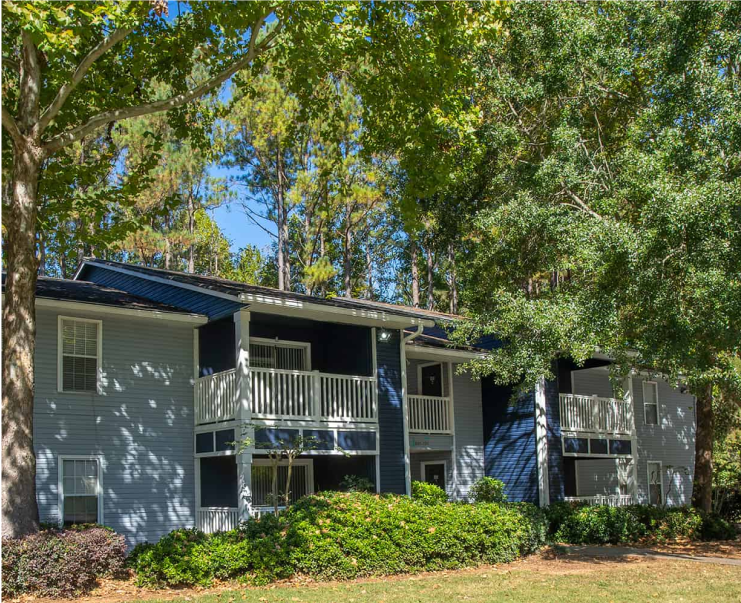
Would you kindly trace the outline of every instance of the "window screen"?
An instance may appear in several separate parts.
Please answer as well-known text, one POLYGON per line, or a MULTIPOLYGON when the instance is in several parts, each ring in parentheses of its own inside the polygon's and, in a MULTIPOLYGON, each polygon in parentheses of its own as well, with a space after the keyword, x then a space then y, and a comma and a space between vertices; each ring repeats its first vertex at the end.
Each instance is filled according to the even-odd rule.
POLYGON ((62 391, 80 391, 93 392, 97 391, 98 357, 98 335, 99 323, 95 322, 69 319, 62 319, 62 360, 61 364, 62 374, 62 391))
MULTIPOLYGON (((273 505, 272 483, 273 475, 273 467, 269 465, 252 465, 252 497, 253 505, 260 506, 268 506, 273 505)), ((309 467, 305 465, 293 465, 290 489, 290 500, 292 504, 303 496, 313 492, 313 485, 309 483, 309 467)), ((279 505, 283 505, 283 496, 285 491, 287 475, 287 465, 278 466, 277 485, 279 500, 279 505)))
POLYGON ((64 459, 62 463, 63 511, 63 523, 67 525, 83 523, 97 523, 99 515, 99 470, 98 461, 94 459, 74 460, 64 459))
POLYGON ((250 343, 250 366, 258 368, 271 368, 289 370, 307 370, 306 347, 286 344, 278 343, 250 343))

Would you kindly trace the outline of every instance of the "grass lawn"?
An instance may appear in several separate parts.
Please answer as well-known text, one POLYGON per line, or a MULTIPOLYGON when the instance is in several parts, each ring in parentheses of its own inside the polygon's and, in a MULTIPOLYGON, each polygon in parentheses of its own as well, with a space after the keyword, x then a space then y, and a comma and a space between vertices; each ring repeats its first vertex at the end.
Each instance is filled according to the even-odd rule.
MULTIPOLYGON (((690 602, 741 602, 741 567, 714 565, 683 561, 669 561, 633 557, 620 560, 579 560, 536 556, 505 566, 351 582, 296 585, 284 584, 263 588, 245 588, 234 590, 213 590, 202 593, 170 591, 158 599, 156 594, 146 601, 188 601, 192 603, 269 603, 328 602, 351 603, 470 602, 510 602, 533 601, 575 603, 599 601, 622 602, 655 601, 690 602)), ((102 603, 115 600, 104 596, 91 599, 102 603)))

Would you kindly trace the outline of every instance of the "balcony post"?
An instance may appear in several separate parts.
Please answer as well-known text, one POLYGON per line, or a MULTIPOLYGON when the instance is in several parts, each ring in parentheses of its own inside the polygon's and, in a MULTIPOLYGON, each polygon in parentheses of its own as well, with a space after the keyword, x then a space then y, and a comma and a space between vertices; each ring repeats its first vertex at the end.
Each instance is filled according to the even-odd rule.
POLYGON ((312 384, 311 391, 311 396, 312 414, 317 422, 321 421, 322 413, 321 377, 319 370, 312 371, 311 384, 312 384))
POLYGON ((537 383, 535 389, 536 447, 536 461, 538 481, 539 505, 542 509, 550 504, 548 447, 547 436, 547 410, 546 387, 545 378, 540 378, 537 383))
MULTIPOLYGON (((234 314, 235 332, 235 343, 236 393, 237 398, 236 413, 237 426, 236 435, 238 439, 248 439, 254 442, 254 429, 251 424, 252 412, 249 364, 249 331, 250 315, 249 311, 242 309, 234 314)), ((236 458, 237 466, 239 521, 246 521, 250 516, 252 499, 251 494, 251 476, 253 443, 244 450, 238 453, 236 458)))

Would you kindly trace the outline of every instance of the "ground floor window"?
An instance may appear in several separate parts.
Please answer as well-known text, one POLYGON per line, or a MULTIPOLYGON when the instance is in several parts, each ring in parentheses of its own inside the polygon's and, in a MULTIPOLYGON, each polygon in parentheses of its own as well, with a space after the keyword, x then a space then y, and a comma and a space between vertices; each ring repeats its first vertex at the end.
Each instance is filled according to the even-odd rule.
POLYGON ((434 484, 446 491, 446 481, 447 465, 445 461, 427 461, 421 463, 421 473, 423 481, 434 484))
MULTIPOLYGON (((264 459, 253 459, 252 472, 252 505, 257 506, 270 506, 274 505, 273 494, 273 467, 270 460, 264 459)), ((293 463, 289 488, 289 501, 294 504, 298 499, 314 492, 313 459, 298 459, 293 463)), ((288 474, 287 461, 282 461, 277 470, 277 485, 279 504, 282 507, 285 494, 288 474)))
POLYGON ((59 459, 59 494, 60 520, 63 525, 68 525, 86 523, 103 523, 103 517, 101 463, 98 457, 62 456, 59 459))
POLYGON ((659 505, 663 504, 664 497, 663 492, 662 467, 662 463, 660 462, 648 461, 648 478, 649 504, 655 505, 659 505))

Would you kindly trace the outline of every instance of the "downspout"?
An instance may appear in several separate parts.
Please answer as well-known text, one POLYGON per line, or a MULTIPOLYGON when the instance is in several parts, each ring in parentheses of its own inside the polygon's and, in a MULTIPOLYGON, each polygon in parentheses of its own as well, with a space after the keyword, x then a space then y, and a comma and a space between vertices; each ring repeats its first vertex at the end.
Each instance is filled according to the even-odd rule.
POLYGON ((413 340, 423 332, 424 326, 420 324, 416 326, 416 331, 405 336, 403 335, 404 331, 402 329, 401 348, 400 352, 401 366, 402 396, 403 423, 404 445, 405 481, 406 495, 411 496, 410 448, 409 433, 409 428, 407 378, 406 362, 405 345, 413 340))

